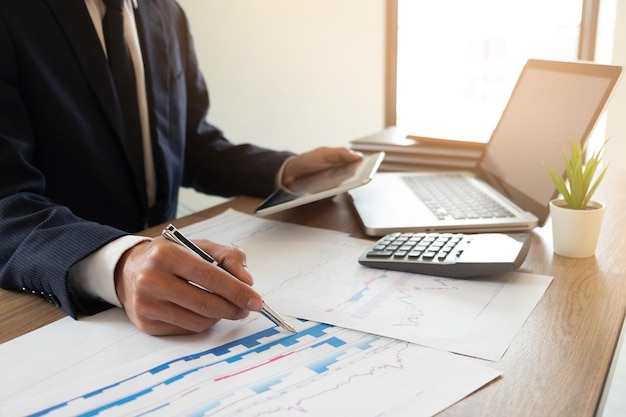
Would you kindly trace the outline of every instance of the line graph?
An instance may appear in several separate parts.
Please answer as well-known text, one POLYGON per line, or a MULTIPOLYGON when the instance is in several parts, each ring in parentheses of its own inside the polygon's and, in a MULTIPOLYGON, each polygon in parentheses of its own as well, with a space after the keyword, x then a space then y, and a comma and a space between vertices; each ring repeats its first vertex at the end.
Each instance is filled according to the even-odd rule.
MULTIPOLYGON (((112 383, 59 401, 59 392, 52 396, 56 402, 29 412, 33 416, 75 415, 80 416, 115 415, 186 416, 292 416, 300 413, 314 416, 329 415, 329 404, 333 413, 357 413, 365 416, 386 415, 390 408, 402 404, 407 406, 406 415, 432 415, 496 377, 500 373, 466 358, 396 340, 313 322, 300 322, 298 334, 285 334, 274 328, 269 328, 212 348, 169 359, 112 383), (456 393, 446 394, 447 400, 434 406, 431 395, 437 397, 450 390, 450 379, 455 378, 456 393), (465 369, 466 381, 457 374, 459 369, 465 369), (344 404, 345 410, 338 410, 337 404, 344 404), (409 380, 412 384, 397 384, 409 380)), ((81 383, 72 390, 79 392, 81 383)))
POLYGON ((341 233, 272 221, 231 211, 193 226, 188 230, 191 236, 208 238, 239 247, 245 251, 249 268, 255 276, 255 286, 281 313, 293 316, 373 333, 490 360, 498 360, 504 353, 517 332, 547 288, 552 278, 515 272, 477 279, 463 280, 389 271, 363 267, 356 261, 361 253, 371 245, 370 241, 351 238, 341 233))

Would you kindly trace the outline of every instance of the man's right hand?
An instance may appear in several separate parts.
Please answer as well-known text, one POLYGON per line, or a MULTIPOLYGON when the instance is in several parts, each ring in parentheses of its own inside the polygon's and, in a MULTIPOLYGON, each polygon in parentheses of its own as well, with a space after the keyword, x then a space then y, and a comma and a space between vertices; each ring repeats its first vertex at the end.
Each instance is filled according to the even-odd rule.
POLYGON ((253 279, 247 268, 245 253, 240 249, 221 245, 205 240, 193 240, 196 244, 216 259, 220 266, 209 263, 185 248, 160 237, 139 244, 126 251, 118 262, 115 272, 115 286, 118 297, 131 321, 141 330, 151 335, 166 335, 200 333, 206 330, 223 318, 234 320, 245 318, 251 311, 259 311, 262 307, 262 297, 252 289, 253 279), (200 288, 189 283, 194 283, 204 288, 200 288))

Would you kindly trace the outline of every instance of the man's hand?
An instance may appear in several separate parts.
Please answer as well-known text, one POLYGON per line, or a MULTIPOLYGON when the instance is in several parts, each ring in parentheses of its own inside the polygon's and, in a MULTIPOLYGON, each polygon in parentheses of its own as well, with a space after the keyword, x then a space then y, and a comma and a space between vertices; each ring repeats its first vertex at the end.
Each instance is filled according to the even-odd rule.
POLYGON ((291 158, 285 164, 282 177, 282 184, 288 187, 290 182, 299 177, 311 174, 336 166, 341 165, 360 160, 363 156, 344 147, 333 148, 329 147, 321 147, 310 151, 306 152, 291 158))
POLYGON ((157 335, 189 334, 203 332, 223 318, 234 320, 245 318, 252 311, 262 310, 262 298, 251 287, 253 280, 247 269, 245 254, 239 249, 216 244, 205 240, 193 241, 199 246, 214 257, 220 266, 209 263, 183 247, 160 237, 150 241, 141 243, 127 250, 117 264, 115 274, 115 285, 118 297, 131 321, 141 330, 148 334, 157 335), (189 283, 200 285, 203 289, 189 283))

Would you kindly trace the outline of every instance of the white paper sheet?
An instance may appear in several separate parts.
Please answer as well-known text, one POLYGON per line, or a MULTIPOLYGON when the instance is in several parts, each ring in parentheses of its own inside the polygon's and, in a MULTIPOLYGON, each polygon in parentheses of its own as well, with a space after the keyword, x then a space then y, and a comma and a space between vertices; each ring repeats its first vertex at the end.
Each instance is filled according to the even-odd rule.
POLYGON ((151 337, 139 332, 126 318, 122 310, 115 309, 78 321, 66 318, 0 346, 0 415, 10 417, 26 415, 65 416, 73 415, 228 416, 244 417, 265 415, 288 416, 304 414, 311 416, 348 415, 371 416, 433 416, 499 376, 500 372, 473 359, 396 340, 311 322, 294 322, 299 332, 295 335, 279 330, 257 313, 240 322, 221 321, 207 334, 178 337, 151 337))
POLYGON ((518 272, 512 272, 485 279, 458 280, 363 267, 357 261, 360 254, 370 246, 373 242, 354 238, 338 232, 289 224, 256 217, 230 210, 218 216, 182 229, 188 236, 194 238, 206 238, 220 243, 240 247, 246 252, 248 266, 255 279, 255 287, 270 305, 281 314, 321 322, 395 338, 487 360, 499 360, 550 284, 552 277, 518 272))

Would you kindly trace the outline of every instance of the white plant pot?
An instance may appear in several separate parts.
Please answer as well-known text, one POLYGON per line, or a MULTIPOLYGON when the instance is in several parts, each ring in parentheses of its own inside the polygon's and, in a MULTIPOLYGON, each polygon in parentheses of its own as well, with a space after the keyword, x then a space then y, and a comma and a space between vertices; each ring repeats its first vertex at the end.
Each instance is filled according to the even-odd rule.
POLYGON ((561 199, 551 200, 549 205, 552 222, 553 243, 554 251, 558 255, 575 258, 584 258, 594 256, 600 232, 604 211, 604 204, 596 202, 590 202, 586 209, 578 210, 567 208, 565 201, 561 199))

